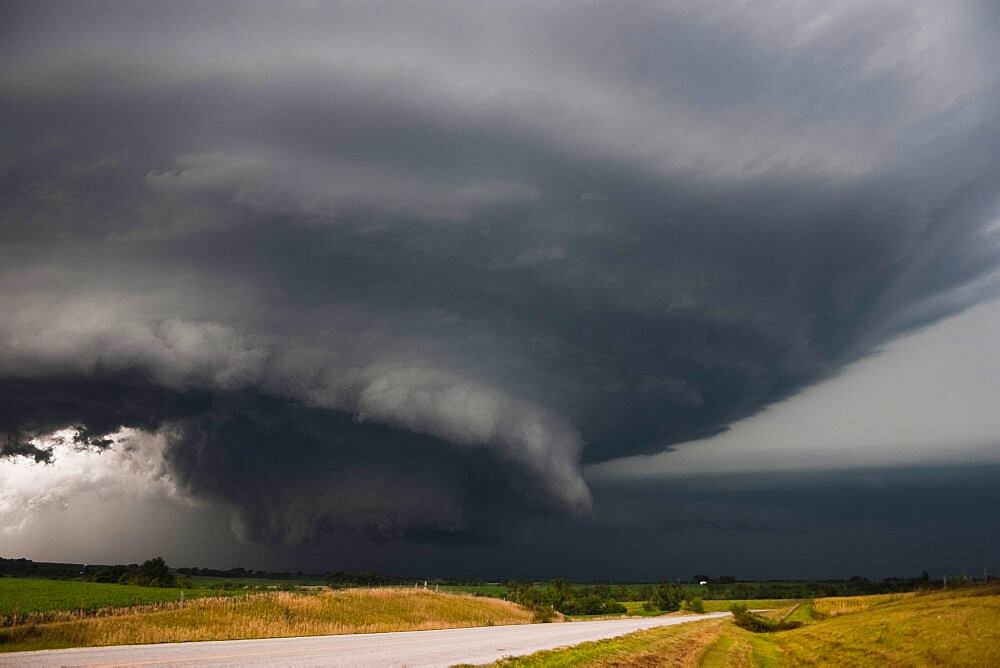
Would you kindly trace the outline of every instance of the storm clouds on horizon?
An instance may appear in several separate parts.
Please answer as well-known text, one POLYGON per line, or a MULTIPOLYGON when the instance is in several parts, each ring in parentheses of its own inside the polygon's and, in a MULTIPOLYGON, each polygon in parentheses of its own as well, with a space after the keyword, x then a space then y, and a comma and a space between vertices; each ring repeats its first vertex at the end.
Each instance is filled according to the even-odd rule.
MULTIPOLYGON (((727 532, 773 524, 803 530, 839 518, 826 491, 817 514, 791 517, 787 509, 813 493, 796 483, 740 511, 725 496, 685 492, 684 476, 756 475, 754 489, 767 490, 771 471, 996 465, 1000 440, 991 400, 999 398, 1000 150, 1000 14, 992 3, 698 3, 288 3, 23 3, 4 3, 0 26, 0 534, 7 545, 37 547, 54 515, 79 503, 166 504, 197 534, 197 517, 224 514, 238 541, 292 551, 351 544, 352 554, 462 554, 530 542, 538 525, 583 546, 601 533, 662 530, 719 546, 727 532)), ((884 474, 906 499, 930 479, 961 489, 963 476, 931 471, 917 481, 897 472, 884 474)), ((994 499, 997 487, 980 476, 963 499, 994 499)), ((965 519, 976 532, 997 524, 982 507, 965 519)), ((875 527, 893 520, 881 510, 855 509, 875 527)))

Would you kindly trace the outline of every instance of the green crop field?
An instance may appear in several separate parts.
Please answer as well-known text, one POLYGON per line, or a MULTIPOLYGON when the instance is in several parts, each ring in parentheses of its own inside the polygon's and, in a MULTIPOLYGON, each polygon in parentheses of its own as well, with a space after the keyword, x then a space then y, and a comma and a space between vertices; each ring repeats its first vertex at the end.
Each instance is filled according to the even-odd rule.
POLYGON ((206 588, 163 588, 118 584, 110 584, 79 581, 0 577, 0 624, 8 624, 12 618, 41 613, 68 611, 89 613, 101 609, 170 602, 199 597, 220 595, 218 590, 206 588))

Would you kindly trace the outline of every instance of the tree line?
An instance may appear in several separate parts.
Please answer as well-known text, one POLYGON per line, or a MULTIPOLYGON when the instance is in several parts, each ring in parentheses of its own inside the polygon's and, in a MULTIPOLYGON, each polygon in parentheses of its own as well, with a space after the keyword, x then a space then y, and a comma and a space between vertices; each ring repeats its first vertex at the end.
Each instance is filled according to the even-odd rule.
POLYGON ((652 612, 672 612, 683 608, 697 612, 704 611, 701 597, 687 593, 678 585, 666 582, 655 585, 587 585, 575 584, 564 578, 557 578, 548 583, 509 583, 510 591, 507 599, 538 611, 546 609, 570 615, 625 614, 626 608, 620 601, 643 601, 643 609, 652 612))

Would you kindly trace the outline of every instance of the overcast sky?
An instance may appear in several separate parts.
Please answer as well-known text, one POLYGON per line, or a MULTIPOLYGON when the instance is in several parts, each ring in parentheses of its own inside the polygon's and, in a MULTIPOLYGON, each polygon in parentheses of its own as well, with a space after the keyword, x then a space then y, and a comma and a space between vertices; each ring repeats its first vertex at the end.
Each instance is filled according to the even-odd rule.
POLYGON ((1000 220, 1000 11, 995 3, 210 3, 22 2, 0 7, 0 554, 40 559, 131 561, 162 553, 173 564, 505 577, 658 578, 719 571, 749 577, 813 577, 1000 568, 1000 220), (593 555, 587 563, 567 564, 566 549, 593 555))

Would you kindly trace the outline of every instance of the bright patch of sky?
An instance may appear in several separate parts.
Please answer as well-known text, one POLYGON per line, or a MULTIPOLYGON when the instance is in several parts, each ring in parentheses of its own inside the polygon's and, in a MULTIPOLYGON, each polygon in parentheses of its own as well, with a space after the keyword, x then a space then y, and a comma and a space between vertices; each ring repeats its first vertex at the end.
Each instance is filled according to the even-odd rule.
POLYGON ((843 370, 840 374, 731 427, 717 437, 680 444, 675 449, 655 455, 621 458, 589 467, 585 475, 590 479, 678 476, 705 473, 777 471, 960 464, 974 462, 1000 463, 1000 344, 1000 302, 994 301, 890 343, 885 349, 843 370))

